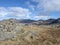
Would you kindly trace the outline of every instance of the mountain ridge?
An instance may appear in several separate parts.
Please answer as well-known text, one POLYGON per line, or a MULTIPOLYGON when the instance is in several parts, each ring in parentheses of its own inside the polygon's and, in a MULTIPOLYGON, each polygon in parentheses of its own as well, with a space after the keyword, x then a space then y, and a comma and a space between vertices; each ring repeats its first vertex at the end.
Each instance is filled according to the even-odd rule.
POLYGON ((39 20, 35 21, 37 20, 25 19, 20 19, 22 20, 18 19, 15 19, 11 18, 13 19, 8 19, 0 21, 1 22, 2 22, 6 21, 4 22, 9 21, 16 23, 21 23, 26 24, 30 24, 43 25, 47 25, 56 24, 60 24, 60 18, 56 19, 52 19, 44 20, 39 20))

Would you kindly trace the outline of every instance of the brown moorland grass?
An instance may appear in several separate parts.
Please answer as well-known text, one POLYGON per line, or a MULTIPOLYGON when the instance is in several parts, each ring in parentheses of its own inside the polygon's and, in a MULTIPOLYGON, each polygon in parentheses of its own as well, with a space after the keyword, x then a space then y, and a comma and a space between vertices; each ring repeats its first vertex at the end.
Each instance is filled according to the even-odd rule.
POLYGON ((22 30, 22 32, 19 31, 17 34, 17 37, 16 38, 8 39, 1 41, 0 40, 0 45, 60 45, 60 29, 57 28, 57 29, 53 27, 49 26, 39 26, 33 25, 30 25, 26 26, 17 26, 16 29, 18 30, 22 30))

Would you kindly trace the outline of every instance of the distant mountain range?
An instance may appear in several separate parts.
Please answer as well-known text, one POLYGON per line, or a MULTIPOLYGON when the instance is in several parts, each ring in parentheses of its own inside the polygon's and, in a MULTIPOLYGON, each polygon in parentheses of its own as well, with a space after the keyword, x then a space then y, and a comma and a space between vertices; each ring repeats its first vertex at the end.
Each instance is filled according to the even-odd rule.
POLYGON ((28 19, 19 20, 19 23, 23 23, 30 24, 42 25, 47 25, 56 24, 60 24, 60 18, 56 19, 52 19, 44 20, 36 20, 38 21, 34 20, 28 19))
POLYGON ((60 18, 56 19, 52 19, 44 20, 39 20, 36 22, 32 22, 39 25, 47 25, 56 24, 60 24, 60 18))
POLYGON ((9 19, 1 21, 0 22, 8 21, 8 20, 18 23, 30 24, 41 25, 45 25, 56 24, 60 24, 60 18, 56 19, 52 19, 44 20, 39 20, 35 21, 37 20, 25 19, 20 19, 22 20, 14 19, 9 19))

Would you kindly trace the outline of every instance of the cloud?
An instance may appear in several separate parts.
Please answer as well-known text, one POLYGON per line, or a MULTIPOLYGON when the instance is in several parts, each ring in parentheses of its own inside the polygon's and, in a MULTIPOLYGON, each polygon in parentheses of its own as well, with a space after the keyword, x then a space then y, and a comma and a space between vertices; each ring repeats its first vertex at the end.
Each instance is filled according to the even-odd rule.
POLYGON ((60 0, 47 0, 49 1, 46 0, 42 2, 44 2, 44 5, 43 5, 45 9, 49 10, 60 11, 60 0))
POLYGON ((33 11, 35 11, 35 5, 31 4, 28 0, 25 4, 29 7, 28 8, 32 10, 33 11))
POLYGON ((41 19, 45 20, 51 18, 50 16, 46 16, 45 14, 45 16, 41 15, 42 16, 38 15, 40 16, 34 16, 34 19, 38 20, 41 19))
POLYGON ((35 19, 47 19, 51 17, 52 18, 58 18, 55 16, 58 16, 60 11, 60 0, 30 0, 37 3, 36 9, 38 10, 36 12, 38 13, 36 17, 35 15, 35 19), (57 12, 58 12, 58 13, 57 14, 57 12))
POLYGON ((7 10, 3 7, 0 7, 0 17, 5 16, 7 14, 7 10))
POLYGON ((29 10, 30 9, 26 9, 21 7, 0 7, 0 18, 4 18, 8 16, 8 18, 14 17, 19 18, 29 18, 31 13, 29 10))
POLYGON ((43 8, 47 11, 60 11, 60 0, 33 0, 31 1, 38 2, 37 8, 41 9, 42 8, 43 8))

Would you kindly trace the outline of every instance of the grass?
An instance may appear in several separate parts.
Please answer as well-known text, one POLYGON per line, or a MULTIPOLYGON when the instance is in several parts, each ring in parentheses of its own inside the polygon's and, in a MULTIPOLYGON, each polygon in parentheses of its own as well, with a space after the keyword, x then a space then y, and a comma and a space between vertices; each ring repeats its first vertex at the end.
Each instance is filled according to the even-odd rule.
POLYGON ((31 25, 25 26, 27 25, 20 25, 16 27, 16 30, 19 30, 17 34, 17 37, 15 38, 9 39, 3 40, 5 41, 0 41, 0 45, 60 45, 60 28, 58 28, 50 26, 42 25, 44 26, 31 25))

